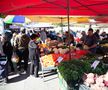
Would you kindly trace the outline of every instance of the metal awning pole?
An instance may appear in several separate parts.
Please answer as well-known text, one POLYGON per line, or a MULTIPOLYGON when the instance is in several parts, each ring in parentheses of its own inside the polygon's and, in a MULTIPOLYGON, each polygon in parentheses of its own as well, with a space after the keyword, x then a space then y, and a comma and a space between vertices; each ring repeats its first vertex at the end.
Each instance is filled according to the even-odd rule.
POLYGON ((92 28, 92 24, 90 22, 89 27, 90 28, 92 28))
POLYGON ((70 37, 71 39, 70 34, 70 23, 69 19, 70 13, 70 0, 67 0, 67 16, 68 28, 69 38, 68 36, 69 44, 69 57, 71 60, 71 54, 70 41, 70 37))
POLYGON ((63 35, 63 18, 61 16, 60 20, 61 18, 61 32, 63 35))

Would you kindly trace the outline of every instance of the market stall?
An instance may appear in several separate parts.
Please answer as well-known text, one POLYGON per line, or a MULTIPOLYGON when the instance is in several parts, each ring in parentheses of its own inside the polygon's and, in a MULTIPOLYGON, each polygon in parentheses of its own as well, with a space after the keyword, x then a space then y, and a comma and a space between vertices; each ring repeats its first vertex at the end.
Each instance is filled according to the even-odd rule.
MULTIPOLYGON (((107 16, 108 14, 108 1, 106 0, 86 0, 88 1, 82 0, 44 0, 27 0, 25 3, 25 0, 11 0, 13 1, 7 0, 2 0, 0 3, 1 8, 0 11, 1 13, 6 14, 11 14, 30 15, 65 15, 67 16, 68 26, 68 30, 70 30, 69 25, 69 17, 70 15, 85 16, 107 16)), ((82 81, 87 83, 85 85, 91 88, 91 86, 95 84, 94 81, 99 80, 97 80, 100 75, 104 75, 104 80, 100 83, 96 83, 96 85, 98 84, 97 88, 93 89, 94 90, 99 90, 98 86, 99 87, 103 87, 107 88, 108 87, 106 83, 108 80, 106 77, 108 77, 106 73, 108 69, 103 63, 103 62, 97 64, 97 65, 96 69, 92 69, 91 66, 93 64, 92 60, 96 60, 98 58, 90 57, 92 58, 88 60, 88 56, 87 55, 86 59, 80 57, 80 55, 82 56, 84 55, 85 57, 85 54, 81 55, 76 52, 77 50, 72 49, 72 51, 71 50, 69 45, 70 54, 67 52, 65 54, 63 49, 59 49, 59 51, 57 46, 56 48, 58 49, 50 48, 55 50, 52 51, 56 53, 49 56, 48 64, 46 64, 48 60, 44 59, 42 61, 42 65, 46 67, 51 66, 55 66, 56 60, 58 60, 59 62, 58 58, 60 57, 64 58, 61 60, 60 58, 59 73, 60 71, 61 75, 66 82, 66 83, 71 86, 72 84, 72 89, 74 86, 76 87, 80 85, 79 81, 85 73, 88 74, 92 72, 93 74, 90 75, 90 77, 93 80, 89 79, 90 80, 94 82, 87 82, 85 78, 84 80, 82 81), (69 60, 70 55, 71 55, 72 58, 75 57, 74 60, 69 60), (57 56, 56 59, 53 60, 53 56, 57 56), (63 59, 64 59, 65 62, 63 62, 63 59), (97 77, 94 76, 98 75, 97 76, 97 77), (70 52, 74 52, 72 53, 70 52), (66 60, 65 58, 66 56, 66 60), (44 63, 45 61, 45 65, 44 63), (79 60, 76 60, 77 59, 79 60)), ((46 58, 44 55, 42 58, 46 58)), ((44 50, 47 51, 46 47, 44 50)), ((68 90, 67 87, 66 90, 68 90)), ((70 39, 70 34, 69 37, 70 39)), ((60 89, 62 90, 61 87, 60 89)), ((89 77, 88 75, 85 76, 88 76, 89 77)), ((77 88, 76 90, 78 90, 77 88)))
POLYGON ((57 67, 61 62, 65 61, 69 61, 70 59, 70 55, 71 53, 71 58, 72 60, 81 58, 81 57, 85 56, 88 52, 88 50, 79 50, 81 49, 77 50, 78 49, 74 46, 71 46, 71 51, 69 51, 69 46, 64 45, 66 44, 61 43, 57 42, 59 41, 53 40, 51 41, 49 42, 51 43, 48 42, 45 44, 46 43, 40 44, 41 57, 40 60, 42 67, 42 74, 44 74, 44 70, 50 70, 57 69, 57 67))

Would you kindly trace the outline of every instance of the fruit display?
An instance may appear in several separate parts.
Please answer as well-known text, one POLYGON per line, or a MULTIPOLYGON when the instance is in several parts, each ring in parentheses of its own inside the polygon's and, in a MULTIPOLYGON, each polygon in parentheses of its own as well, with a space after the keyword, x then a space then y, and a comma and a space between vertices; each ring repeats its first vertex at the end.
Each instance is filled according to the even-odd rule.
POLYGON ((56 40, 49 40, 49 38, 46 42, 46 43, 49 47, 56 46, 58 45, 58 41, 56 40))
POLYGON ((53 50, 55 54, 58 54, 59 52, 57 48, 54 48, 53 50))
MULTIPOLYGON (((61 53, 55 53, 57 54, 53 53, 55 54, 49 54, 41 57, 41 61, 43 66, 46 67, 48 67, 58 65, 58 63, 57 59, 60 57, 64 58, 63 59, 62 61, 66 61, 70 60, 70 54, 68 53, 64 54, 64 53, 59 54, 61 53)), ((71 59, 79 59, 80 58, 88 52, 84 50, 80 50, 72 52, 72 54, 75 53, 73 54, 75 55, 71 55, 71 59)), ((57 50, 56 48, 55 50, 57 50)))
POLYGON ((57 48, 59 49, 55 48, 53 50, 55 54, 64 54, 69 53, 69 48, 61 49, 63 48, 57 48))
POLYGON ((61 54, 51 54, 43 56, 41 58, 42 65, 45 67, 49 67, 57 65, 57 60, 59 57, 63 57, 63 60, 69 60, 69 55, 67 54, 65 55, 61 54))
POLYGON ((69 54, 52 54, 54 62, 55 62, 57 63, 57 59, 60 57, 64 58, 63 59, 63 61, 69 60, 69 54))
POLYGON ((40 58, 40 59, 42 63, 43 66, 46 67, 55 66, 55 62, 54 62, 52 54, 47 55, 43 56, 40 58))
POLYGON ((61 61, 67 61, 71 59, 69 58, 74 59, 79 59, 80 58, 87 53, 86 50, 76 50, 76 47, 72 45, 70 47, 66 45, 64 44, 66 43, 55 41, 57 40, 53 40, 47 39, 46 43, 40 44, 41 60, 43 66, 46 67, 54 66, 60 64, 58 63, 61 63, 56 60, 60 57, 64 59, 61 61))
POLYGON ((42 48, 48 48, 48 46, 44 43, 43 43, 39 45, 41 49, 42 48))
POLYGON ((86 45, 85 44, 83 48, 86 50, 88 50, 90 48, 86 45))

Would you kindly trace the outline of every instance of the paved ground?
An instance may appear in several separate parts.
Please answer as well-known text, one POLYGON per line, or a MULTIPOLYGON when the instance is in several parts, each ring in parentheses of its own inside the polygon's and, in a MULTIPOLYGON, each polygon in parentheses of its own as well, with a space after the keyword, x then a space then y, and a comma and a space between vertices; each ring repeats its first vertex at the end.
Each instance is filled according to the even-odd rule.
POLYGON ((59 90, 58 81, 58 79, 57 74, 53 73, 47 73, 44 75, 47 75, 43 78, 39 77, 40 78, 36 78, 32 76, 29 76, 29 74, 23 74, 21 75, 17 74, 9 76, 9 83, 4 85, 2 85, 0 86, 0 90, 59 90))

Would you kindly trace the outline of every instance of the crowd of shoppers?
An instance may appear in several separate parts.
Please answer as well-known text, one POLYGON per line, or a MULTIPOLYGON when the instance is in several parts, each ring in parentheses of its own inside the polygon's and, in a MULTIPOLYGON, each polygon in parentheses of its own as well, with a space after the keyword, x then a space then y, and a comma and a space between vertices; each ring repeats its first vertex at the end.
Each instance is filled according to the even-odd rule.
MULTIPOLYGON (((20 33, 15 32, 12 34, 7 34, 1 35, 0 42, 0 55, 5 55, 7 58, 7 62, 10 67, 11 71, 10 72, 15 72, 15 69, 16 68, 20 75, 23 72, 28 73, 28 65, 29 59, 31 63, 30 68, 30 75, 34 75, 35 77, 39 77, 38 73, 39 71, 39 65, 40 51, 39 44, 42 43, 46 43, 46 39, 51 37, 54 39, 58 40, 59 42, 63 42, 67 45, 72 45, 78 47, 80 47, 87 46, 86 50, 87 49, 91 52, 96 53, 97 47, 98 49, 98 44, 99 40, 108 38, 108 36, 105 31, 101 34, 99 34, 99 30, 98 29, 95 33, 94 31, 91 27, 86 34, 86 32, 84 31, 81 32, 81 38, 78 37, 79 39, 77 43, 76 39, 77 37, 71 33, 68 32, 68 31, 63 34, 57 33, 56 38, 54 38, 48 33, 50 32, 46 32, 45 27, 44 29, 40 29, 40 32, 36 32, 28 34, 26 34, 26 29, 24 29, 24 28, 20 30, 20 33), (15 53, 16 53, 19 58, 19 60, 16 66, 17 67, 14 67, 12 60, 13 51, 15 53)), ((8 75, 9 74, 9 70, 6 71, 8 71, 8 75)))

